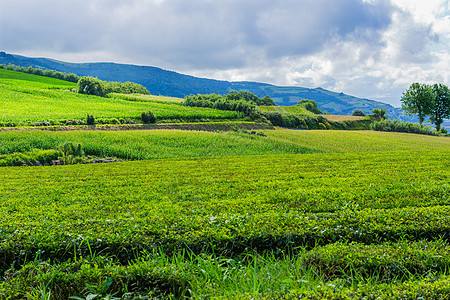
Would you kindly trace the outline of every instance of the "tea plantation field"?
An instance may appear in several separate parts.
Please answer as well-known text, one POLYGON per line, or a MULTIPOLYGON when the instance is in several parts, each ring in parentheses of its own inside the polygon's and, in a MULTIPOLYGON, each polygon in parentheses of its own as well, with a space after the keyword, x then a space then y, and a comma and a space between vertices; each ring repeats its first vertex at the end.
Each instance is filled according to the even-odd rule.
MULTIPOLYGON (((338 299, 450 299, 450 138, 409 134, 365 131, 293 130, 281 129, 252 132, 205 132, 174 130, 106 131, 52 131, 15 129, 0 132, 0 164, 13 157, 56 154, 66 143, 81 144, 86 156, 111 157, 121 161, 112 163, 42 166, 0 167, 0 299, 338 299)), ((76 87, 70 83, 0 69, 0 122, 26 125, 32 122, 84 118, 88 113, 105 118, 137 118, 142 110, 153 110, 161 118, 230 120, 243 117, 233 112, 181 106, 178 99, 133 95, 112 95, 109 99, 82 95, 68 91, 76 87)))
POLYGON ((32 125, 37 122, 48 122, 52 124, 58 124, 68 120, 85 120, 88 113, 98 119, 104 118, 129 119, 134 120, 139 119, 142 112, 151 110, 159 120, 171 120, 175 119, 192 120, 230 120, 243 117, 236 112, 224 111, 202 108, 186 107, 168 97, 166 102, 164 97, 125 97, 118 95, 108 98, 86 95, 70 92, 72 89, 76 88, 76 84, 61 80, 0 69, 0 126, 32 125))
MULTIPOLYGON (((51 299, 63 299, 71 296, 109 298, 191 297, 200 298, 294 298, 320 299, 324 297, 339 299, 347 297, 375 299, 420 297, 436 299, 450 295, 448 271, 450 264, 449 247, 450 217, 450 152, 446 138, 412 135, 348 132, 309 131, 276 130, 256 139, 284 139, 296 145, 304 139, 312 141, 308 145, 323 153, 295 154, 266 154, 261 150, 259 155, 217 153, 217 157, 173 158, 105 164, 38 167, 5 167, 0 175, 1 247, 1 272, 0 295, 12 299, 39 297, 46 294, 51 299)), ((81 138, 80 132, 64 132, 56 139, 81 138)), ((172 131, 172 144, 181 139, 183 132, 172 131)), ((146 132, 140 143, 153 140, 152 133, 146 132)), ((186 133, 185 138, 194 141, 197 133, 186 133)), ((126 138, 139 140, 135 131, 126 138)))

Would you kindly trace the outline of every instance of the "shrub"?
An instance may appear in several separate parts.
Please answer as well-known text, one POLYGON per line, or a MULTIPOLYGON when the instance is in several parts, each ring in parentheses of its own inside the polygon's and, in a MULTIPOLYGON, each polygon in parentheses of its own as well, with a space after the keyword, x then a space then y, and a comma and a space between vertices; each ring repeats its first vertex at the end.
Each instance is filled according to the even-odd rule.
POLYGON ((154 123, 156 122, 156 118, 153 112, 149 111, 147 112, 142 112, 141 117, 143 123, 154 123))
POLYGON ((88 125, 94 125, 95 123, 95 119, 93 115, 89 115, 88 113, 86 123, 88 125))
POLYGON ((352 116, 366 116, 366 114, 360 109, 356 109, 352 112, 352 116))
POLYGON ((298 106, 302 106, 303 107, 307 110, 315 114, 322 114, 322 112, 318 107, 318 105, 316 101, 307 99, 303 99, 297 103, 298 106))
POLYGON ((52 149, 46 150, 38 150, 36 149, 30 152, 20 153, 17 152, 10 154, 0 156, 0 167, 7 166, 23 166, 44 165, 49 165, 52 160, 56 160, 60 154, 60 152, 56 150, 52 149))
POLYGON ((396 120, 385 120, 373 123, 371 126, 371 129, 376 131, 399 132, 411 133, 429 135, 440 135, 436 130, 432 130, 432 128, 428 126, 423 126, 415 123, 407 122, 400 121, 395 119, 396 120))
POLYGON ((79 120, 76 119, 72 120, 65 120, 63 124, 66 125, 84 125, 86 124, 84 120, 79 120))
POLYGON ((268 113, 263 113, 263 116, 268 120, 275 126, 283 126, 283 117, 280 113, 276 112, 266 112, 268 113))
POLYGON ((113 118, 109 119, 110 124, 120 124, 120 121, 116 118, 113 118))
POLYGON ((74 164, 82 163, 83 161, 82 157, 84 153, 82 149, 81 144, 79 144, 76 146, 71 142, 66 142, 61 147, 61 157, 58 157, 61 162, 63 165, 74 164))
POLYGON ((102 97, 106 95, 106 91, 105 91, 103 82, 97 78, 89 77, 81 77, 78 82, 78 92, 83 94, 99 96, 102 97))

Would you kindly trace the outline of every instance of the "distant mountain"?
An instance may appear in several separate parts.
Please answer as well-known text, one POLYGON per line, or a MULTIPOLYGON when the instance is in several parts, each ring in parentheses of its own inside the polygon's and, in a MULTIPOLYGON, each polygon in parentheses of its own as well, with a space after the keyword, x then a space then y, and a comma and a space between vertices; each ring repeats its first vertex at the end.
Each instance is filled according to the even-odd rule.
POLYGON ((225 95, 232 90, 247 90, 261 97, 268 95, 279 105, 294 105, 302 99, 308 99, 315 100, 318 104, 319 108, 333 114, 350 115, 354 109, 360 109, 369 114, 375 108, 386 108, 390 118, 399 118, 402 113, 401 109, 392 106, 388 104, 372 100, 358 98, 342 93, 338 93, 319 88, 314 89, 291 86, 287 87, 255 82, 233 82, 194 77, 155 67, 110 63, 70 63, 44 58, 33 58, 0 52, 0 64, 11 64, 24 67, 32 66, 36 68, 47 69, 76 74, 80 76, 91 76, 108 81, 131 81, 144 85, 152 94, 176 97, 184 97, 191 94, 208 94, 213 93, 225 95))

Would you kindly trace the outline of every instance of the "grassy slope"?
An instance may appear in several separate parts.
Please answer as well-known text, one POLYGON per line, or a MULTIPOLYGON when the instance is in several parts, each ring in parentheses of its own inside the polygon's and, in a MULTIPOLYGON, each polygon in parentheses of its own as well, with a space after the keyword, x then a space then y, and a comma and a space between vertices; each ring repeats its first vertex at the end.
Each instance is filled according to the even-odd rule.
POLYGON ((311 112, 310 112, 304 108, 299 106, 259 106, 258 108, 261 112, 265 113, 266 112, 275 112, 284 113, 299 114, 308 116, 312 117, 315 115, 311 112))
POLYGON ((320 151, 341 153, 350 152, 363 152, 400 150, 413 151, 417 149, 429 151, 442 150, 446 150, 450 149, 450 138, 443 138, 430 136, 401 133, 366 131, 336 131, 314 130, 300 130, 278 129, 274 131, 265 131, 268 137, 283 141, 288 141, 306 147, 312 148, 320 151))
MULTIPOLYGON (((0 132, 0 153, 35 149, 52 148, 68 140, 82 143, 91 151, 103 151, 137 159, 170 158, 99 165, 83 165, 48 167, 7 167, 0 174, 0 214, 2 221, 0 245, 0 297, 16 299, 51 296, 53 300, 75 295, 152 295, 194 296, 198 298, 277 298, 289 295, 312 299, 353 297, 357 299, 367 295, 371 299, 448 298, 450 279, 447 271, 450 267, 449 222, 450 208, 450 139, 397 133, 334 131, 266 130, 267 138, 234 133, 166 132, 0 132), (301 154, 312 149, 327 153, 301 154)), ((28 83, 27 89, 41 101, 50 93, 66 88, 63 83, 53 82, 28 83)), ((22 84, 0 78, 2 88, 9 82, 14 89, 23 88, 22 84)), ((147 105, 154 100, 146 98, 147 105)))
MULTIPOLYGON (((146 278, 157 292, 188 293, 202 297, 225 295, 229 297, 272 296, 289 291, 293 294, 331 293, 324 284, 339 278, 340 292, 354 293, 351 282, 361 282, 359 289, 367 289, 376 294, 381 290, 376 284, 392 284, 387 290, 408 290, 401 280, 419 280, 418 286, 431 286, 422 278, 431 271, 441 275, 450 265, 446 235, 448 231, 450 163, 449 139, 393 133, 276 130, 267 132, 270 137, 251 139, 245 135, 225 134, 169 132, 144 132, 120 133, 126 142, 142 146, 145 153, 156 138, 174 149, 187 149, 181 155, 189 156, 189 144, 204 139, 205 144, 223 143, 220 148, 237 149, 231 158, 226 150, 217 152, 218 158, 167 159, 100 165, 84 165, 53 167, 7 168, 0 176, 0 186, 3 241, 2 245, 3 271, 14 263, 22 265, 27 256, 30 263, 23 270, 8 277, 27 292, 48 282, 53 295, 87 295, 82 286, 101 283, 111 277, 114 283, 105 293, 117 292, 121 295, 141 278, 146 278), (312 146, 328 154, 236 156, 243 148, 250 148, 244 154, 263 153, 260 143, 273 138, 282 138, 292 143, 312 146), (150 253, 157 244, 167 251, 183 248, 191 250, 200 255, 197 259, 181 255, 173 258, 150 253), (299 249, 296 255, 277 258, 270 254, 285 250, 287 246, 299 249), (269 250, 266 255, 244 258, 253 252, 248 249, 269 250), (48 263, 43 267, 38 262, 59 258, 66 264, 48 263), (43 268, 41 277, 27 275, 30 269, 43 268), (212 250, 229 258, 201 255, 212 250), (356 276, 373 277, 371 285, 356 276), (57 279, 74 277, 72 285, 57 279), (314 252, 303 252, 298 247, 311 247, 314 252), (140 261, 124 262, 137 256, 140 261), (391 262, 396 264, 395 271, 389 268, 391 262), (139 254, 141 248, 148 248, 147 252, 139 254), (94 260, 98 271, 92 271, 94 260), (39 252, 39 261, 32 262, 39 252), (251 265, 259 263, 261 270, 251 265)), ((91 140, 113 141, 115 133, 92 133, 91 140)), ((52 138, 88 138, 89 133, 68 132, 52 138)), ((7 294, 13 286, 5 280, 0 287, 7 294)), ((50 140, 52 133, 44 133, 44 140, 50 140)), ((156 147, 162 153, 168 150, 161 145, 156 147)), ((138 291, 143 292, 147 289, 141 285, 138 291)), ((14 133, 8 133, 13 144, 14 133)))
POLYGON ((162 158, 205 157, 248 155, 310 153, 318 151, 289 142, 280 141, 260 136, 228 132, 222 133, 186 131, 173 130, 167 131, 154 130, 150 131, 131 131, 115 132, 83 131, 53 132, 43 131, 33 132, 29 131, 1 133, 0 155, 18 152, 26 152, 35 149, 56 149, 66 142, 71 142, 75 144, 81 143, 86 154, 103 157, 112 156, 124 159, 130 159, 134 160, 162 158))
POLYGON ((63 89, 75 88, 75 84, 49 78, 0 69, 0 122, 18 122, 54 120, 85 119, 87 114, 92 114, 97 118, 128 118, 137 119, 143 111, 152 110, 159 119, 166 119, 183 118, 187 120, 192 119, 234 119, 239 117, 238 113, 204 108, 194 108, 181 106, 170 98, 168 102, 130 101, 114 98, 104 98, 73 93, 63 89))

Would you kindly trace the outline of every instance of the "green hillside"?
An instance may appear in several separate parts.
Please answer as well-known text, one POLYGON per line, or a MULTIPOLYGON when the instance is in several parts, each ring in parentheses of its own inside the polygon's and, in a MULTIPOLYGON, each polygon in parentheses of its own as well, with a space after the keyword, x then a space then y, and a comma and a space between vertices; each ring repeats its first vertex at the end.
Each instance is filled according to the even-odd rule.
POLYGON ((213 110, 214 109, 185 107, 169 98, 166 102, 159 97, 155 97, 155 102, 150 98, 143 99, 136 97, 126 100, 119 96, 111 98, 106 98, 86 95, 70 92, 71 89, 76 88, 76 84, 55 79, 0 69, 0 123, 28 124, 34 122, 56 121, 60 123, 69 120, 85 120, 88 113, 96 118, 112 118, 138 120, 142 112, 151 110, 159 120, 183 119, 188 120, 202 120, 206 119, 219 120, 227 120, 241 118, 240 114, 234 112, 213 110))
POLYGON ((308 88, 293 86, 278 86, 256 82, 233 82, 194 77, 155 67, 118 64, 112 63, 70 63, 44 58, 32 58, 0 52, 0 64, 12 64, 25 67, 29 66, 76 74, 80 76, 92 76, 109 81, 132 81, 143 85, 153 94, 182 98, 192 94, 209 94, 214 93, 224 95, 233 90, 252 92, 259 97, 270 96, 278 105, 291 106, 303 99, 309 99, 314 100, 319 104, 319 108, 332 114, 349 115, 356 109, 360 109, 369 114, 375 108, 386 108, 390 118, 409 118, 402 115, 402 110, 385 103, 372 100, 359 98, 342 93, 329 91, 321 88, 308 88))
MULTIPOLYGON (((116 299, 450 299, 450 275, 450 138, 410 134, 367 131, 314 130, 254 130, 236 126, 244 121, 241 115, 231 112, 180 105, 180 99, 148 95, 128 95, 114 94, 107 98, 82 95, 71 91, 76 86, 72 83, 0 69, 0 121, 4 124, 19 123, 24 127, 0 128, 0 299, 116 299), (213 125, 210 132, 178 130, 125 130, 134 126, 25 127, 37 122, 55 120, 59 122, 92 114, 97 118, 106 118, 138 120, 141 111, 153 110, 161 123, 152 128, 162 128, 170 122, 205 121, 199 125, 225 123, 235 130, 219 131, 213 125)), ((260 107, 264 111, 295 115, 304 113, 302 107, 260 107)))
POLYGON ((271 112, 278 112, 284 114, 286 113, 291 114, 299 114, 312 117, 314 116, 314 114, 303 107, 299 106, 259 106, 258 108, 262 113, 271 112))

